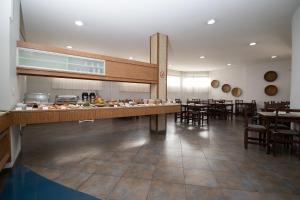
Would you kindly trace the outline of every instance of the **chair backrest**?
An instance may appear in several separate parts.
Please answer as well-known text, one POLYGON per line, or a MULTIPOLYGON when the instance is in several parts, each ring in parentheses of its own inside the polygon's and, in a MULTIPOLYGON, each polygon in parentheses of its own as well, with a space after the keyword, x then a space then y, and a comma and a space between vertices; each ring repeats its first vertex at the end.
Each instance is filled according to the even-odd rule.
POLYGON ((175 103, 177 103, 181 104, 183 102, 179 99, 175 99, 175 103))
POLYGON ((235 100, 236 105, 237 104, 239 104, 243 103, 243 100, 235 100))
POLYGON ((194 101, 187 99, 187 104, 194 104, 194 101))

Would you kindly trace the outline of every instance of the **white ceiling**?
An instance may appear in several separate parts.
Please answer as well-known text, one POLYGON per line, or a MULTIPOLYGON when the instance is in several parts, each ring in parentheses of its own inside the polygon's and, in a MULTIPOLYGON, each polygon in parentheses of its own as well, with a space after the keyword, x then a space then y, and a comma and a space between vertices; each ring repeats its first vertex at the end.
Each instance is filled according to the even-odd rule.
POLYGON ((184 71, 204 71, 227 67, 226 63, 232 63, 232 66, 250 66, 271 61, 270 56, 277 55, 279 59, 291 59, 291 20, 293 13, 300 4, 300 0, 22 0, 22 6, 26 37, 28 41, 50 44, 60 46, 72 45, 74 49, 86 50, 117 57, 127 58, 131 56, 136 60, 149 62, 149 36, 157 31, 168 35, 170 40, 169 53, 169 68, 184 71), (75 19, 84 21, 84 26, 80 27, 74 25, 75 19), (217 24, 208 26, 206 21, 212 18, 216 19, 217 24), (258 46, 252 47, 248 46, 248 42, 256 41, 258 46), (207 59, 200 59, 200 55, 205 55, 207 59))

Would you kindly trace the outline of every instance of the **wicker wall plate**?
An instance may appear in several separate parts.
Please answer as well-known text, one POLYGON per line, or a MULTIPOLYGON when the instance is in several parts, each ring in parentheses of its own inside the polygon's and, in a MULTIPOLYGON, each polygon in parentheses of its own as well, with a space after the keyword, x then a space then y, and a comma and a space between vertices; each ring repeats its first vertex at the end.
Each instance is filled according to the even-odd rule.
POLYGON ((269 85, 265 87, 265 94, 267 94, 269 96, 275 96, 278 92, 278 88, 274 85, 269 85))
POLYGON ((214 88, 218 88, 220 83, 218 80, 214 80, 211 82, 211 86, 214 88))
POLYGON ((224 84, 222 87, 222 91, 225 93, 227 93, 231 91, 231 86, 228 84, 224 84))
POLYGON ((277 79, 278 75, 275 71, 269 71, 265 73, 264 78, 266 81, 271 82, 275 81, 277 79))
POLYGON ((233 88, 231 92, 233 96, 238 97, 240 97, 242 94, 242 90, 240 88, 236 87, 237 88, 233 88))

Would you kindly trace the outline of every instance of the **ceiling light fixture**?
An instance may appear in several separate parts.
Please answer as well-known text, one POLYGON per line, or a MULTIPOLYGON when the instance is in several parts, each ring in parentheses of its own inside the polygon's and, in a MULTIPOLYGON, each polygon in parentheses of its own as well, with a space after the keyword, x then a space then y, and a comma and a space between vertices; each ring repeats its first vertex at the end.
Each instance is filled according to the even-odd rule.
POLYGON ((216 23, 217 22, 213 19, 211 19, 207 21, 208 26, 209 25, 212 25, 216 23))
POLYGON ((249 46, 254 46, 258 43, 254 42, 249 43, 249 46))
POLYGON ((277 58, 277 56, 271 56, 272 60, 273 59, 277 58))
POLYGON ((205 59, 205 56, 200 56, 200 59, 205 59))
POLYGON ((72 46, 68 45, 69 46, 65 46, 67 47, 65 48, 72 49, 72 46))
POLYGON ((79 26, 83 26, 84 25, 82 21, 80 20, 76 20, 75 23, 75 25, 79 26))
POLYGON ((227 66, 231 66, 233 64, 229 63, 228 62, 227 66))
POLYGON ((130 60, 133 60, 133 57, 129 57, 130 60))

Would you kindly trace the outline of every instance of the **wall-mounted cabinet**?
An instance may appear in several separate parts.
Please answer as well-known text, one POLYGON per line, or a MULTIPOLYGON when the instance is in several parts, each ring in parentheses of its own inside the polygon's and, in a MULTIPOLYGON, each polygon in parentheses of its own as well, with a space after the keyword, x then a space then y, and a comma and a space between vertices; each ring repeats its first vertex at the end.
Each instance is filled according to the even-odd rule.
POLYGON ((19 67, 30 68, 53 70, 72 72, 91 74, 101 75, 105 75, 105 61, 96 59, 87 58, 56 53, 31 49, 22 48, 18 48, 17 57, 17 64, 19 67))
POLYGON ((17 56, 17 66, 16 70, 18 75, 44 76, 49 77, 70 78, 79 79, 96 80, 141 83, 158 83, 158 65, 142 62, 119 58, 117 58, 91 53, 70 49, 61 48, 26 42, 22 41, 18 41, 17 44, 18 49, 17 56))

